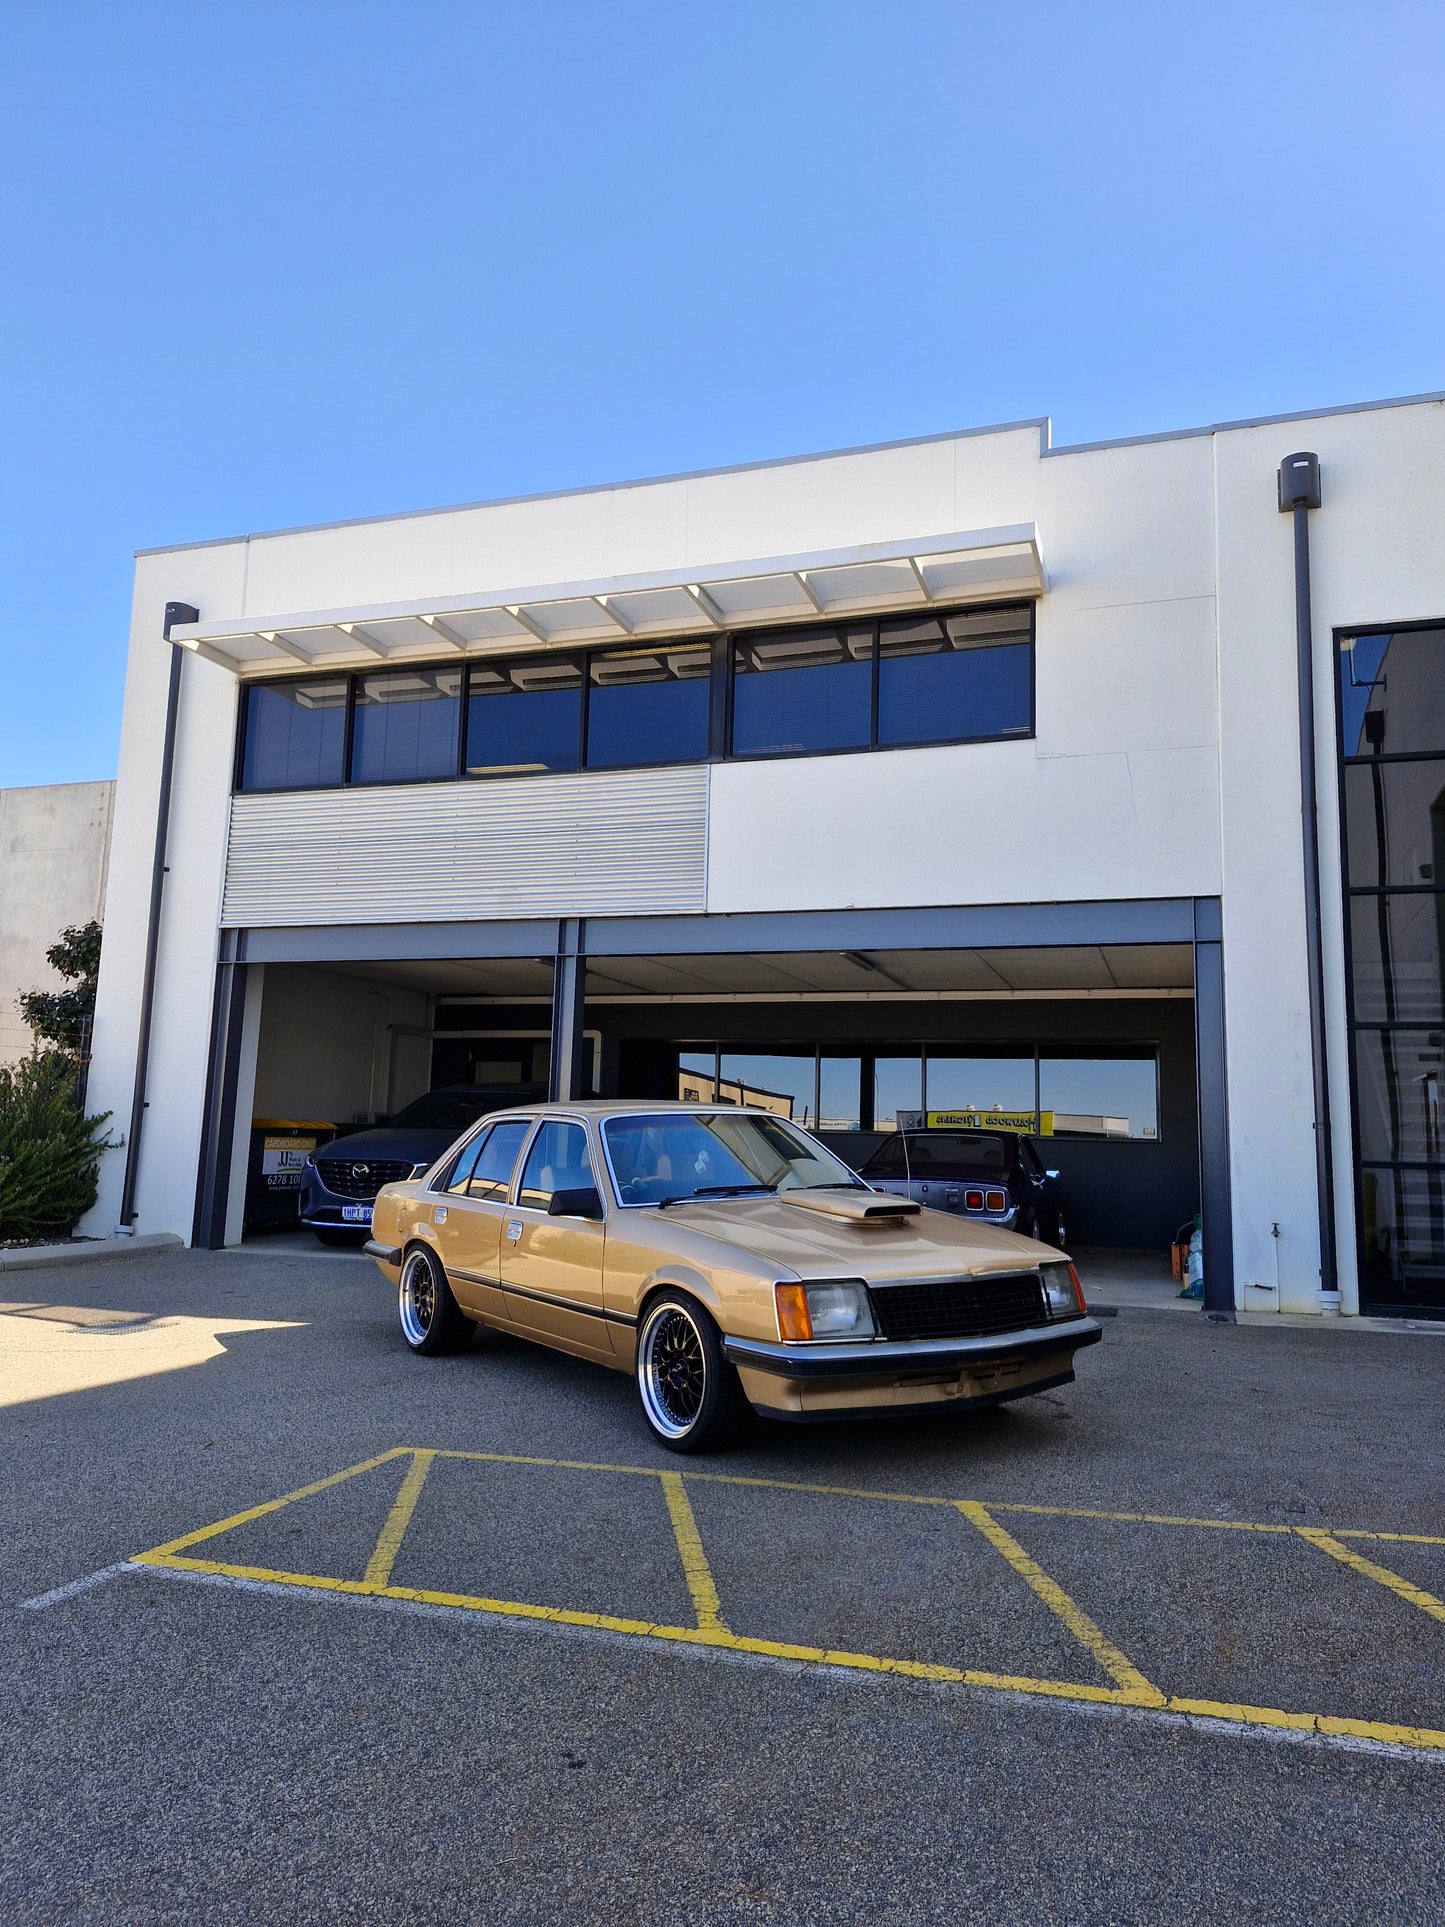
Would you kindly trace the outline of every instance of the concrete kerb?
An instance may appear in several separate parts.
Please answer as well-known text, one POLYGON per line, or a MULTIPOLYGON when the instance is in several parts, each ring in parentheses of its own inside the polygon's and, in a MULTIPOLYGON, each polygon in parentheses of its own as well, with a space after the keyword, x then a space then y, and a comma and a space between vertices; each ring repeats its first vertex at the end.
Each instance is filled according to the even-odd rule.
POLYGON ((184 1240, 174 1232, 158 1232, 127 1237, 112 1237, 61 1244, 0 1249, 0 1273, 60 1265, 86 1263, 127 1256, 142 1252, 183 1246, 184 1240))

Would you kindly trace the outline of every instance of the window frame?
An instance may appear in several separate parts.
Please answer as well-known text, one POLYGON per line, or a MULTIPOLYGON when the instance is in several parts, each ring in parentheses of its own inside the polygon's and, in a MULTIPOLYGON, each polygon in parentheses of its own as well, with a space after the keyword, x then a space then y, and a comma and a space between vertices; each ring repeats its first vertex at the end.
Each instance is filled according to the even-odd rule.
POLYGON ((287 675, 248 678, 240 684, 232 775, 232 793, 277 795, 349 789, 392 789, 438 782, 487 783, 573 775, 613 775, 639 770, 891 753, 916 749, 1032 741, 1037 735, 1037 597, 995 602, 949 604, 917 612, 943 621, 958 615, 1027 614, 1027 627, 1016 642, 1029 650, 1029 699, 1027 729, 1005 734, 947 735, 906 743, 880 743, 881 624, 913 612, 900 609, 702 632, 599 641, 571 648, 535 649, 458 660, 454 657, 390 659, 347 668, 308 667, 287 675), (841 747, 741 751, 733 749, 737 643, 762 640, 771 634, 868 626, 872 629, 868 742, 841 747), (592 658, 613 655, 626 648, 709 647, 707 748, 703 756, 674 756, 644 763, 588 768, 592 658), (557 663, 564 660, 578 669, 581 686, 576 763, 568 769, 554 771, 516 770, 474 775, 467 769, 469 713, 474 669, 491 664, 557 663), (449 669, 461 671, 456 752, 453 775, 359 780, 353 774, 357 693, 363 678, 392 670, 425 673, 449 669), (243 786, 244 761, 251 724, 251 690, 310 681, 325 675, 344 677, 347 685, 341 781, 289 789, 248 789, 243 786))
POLYGON ((1346 773, 1350 767, 1442 760, 1445 750, 1377 751, 1364 755, 1348 749, 1345 738, 1345 716, 1340 691, 1346 645, 1368 637, 1445 631, 1445 618, 1355 623, 1337 626, 1333 629, 1331 699, 1334 711, 1341 908, 1340 929, 1344 965, 1345 1025, 1357 1288, 1361 1313, 1445 1321, 1445 1306, 1409 1298, 1401 1280, 1395 1296, 1380 1296, 1371 1286, 1366 1250, 1366 1224, 1360 1201, 1366 1171, 1397 1178, 1434 1168, 1418 1159, 1364 1157, 1359 1040, 1362 1034, 1438 1028, 1428 1020, 1361 1018, 1357 1005, 1352 905, 1356 898, 1445 895, 1445 878, 1414 885, 1356 884, 1351 875, 1346 773))

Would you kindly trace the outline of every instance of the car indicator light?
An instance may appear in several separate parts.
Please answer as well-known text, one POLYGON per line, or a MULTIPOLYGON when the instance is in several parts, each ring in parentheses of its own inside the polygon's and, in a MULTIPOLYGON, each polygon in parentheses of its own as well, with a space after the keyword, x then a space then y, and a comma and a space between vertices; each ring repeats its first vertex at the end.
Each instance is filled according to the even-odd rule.
POLYGON ((994 1212, 1002 1212, 1008 1210, 1008 1198, 1007 1193, 1001 1190, 990 1190, 987 1194, 987 1209, 994 1212))
POLYGON ((797 1283, 776 1283, 775 1298, 780 1338, 787 1342, 799 1342, 811 1340, 813 1333, 807 1299, 803 1286, 797 1283))
POLYGON ((1077 1301, 1080 1314, 1087 1312, 1087 1305, 1078 1274, 1074 1264, 1070 1261, 1067 1265, 1077 1301))
POLYGON ((981 1211, 984 1207, 984 1193, 980 1190, 968 1190, 965 1194, 965 1207, 971 1211, 981 1211))

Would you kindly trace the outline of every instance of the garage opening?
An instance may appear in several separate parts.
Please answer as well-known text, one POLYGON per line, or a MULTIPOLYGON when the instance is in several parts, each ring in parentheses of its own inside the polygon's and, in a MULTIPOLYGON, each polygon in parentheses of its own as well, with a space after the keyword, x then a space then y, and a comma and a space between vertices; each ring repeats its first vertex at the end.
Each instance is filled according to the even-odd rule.
MULTIPOLYGON (((1028 1138, 1041 1168, 1054 1173, 1070 1246, 1120 1254, 1120 1264, 1171 1297, 1168 1250, 1201 1205, 1192 946, 1176 943, 990 949, 826 951, 674 956, 586 956, 579 1086, 588 1094, 757 1104, 804 1124, 858 1169, 897 1135, 899 1124, 963 1117, 986 1129, 991 1118, 1028 1138)), ((478 1112, 548 1095, 556 961, 543 957, 266 965, 259 990, 248 1229, 296 1228, 308 1132, 347 1164, 392 1167, 404 1149, 376 1136, 428 1094, 465 1093, 478 1112)), ((375 1171, 348 1178, 357 1206, 375 1171)))

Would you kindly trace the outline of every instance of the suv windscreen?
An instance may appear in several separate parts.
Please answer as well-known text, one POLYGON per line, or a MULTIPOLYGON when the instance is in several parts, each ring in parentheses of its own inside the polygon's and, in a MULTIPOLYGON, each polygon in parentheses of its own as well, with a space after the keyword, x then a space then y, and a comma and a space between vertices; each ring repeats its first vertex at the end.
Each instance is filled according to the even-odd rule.
POLYGON ((435 1090, 409 1104, 390 1119, 388 1128, 437 1130, 460 1133, 485 1114, 501 1107, 498 1098, 490 1093, 465 1087, 435 1090))
POLYGON ((609 1119, 603 1129, 621 1204, 640 1205, 736 1189, 742 1191, 860 1186, 856 1175, 822 1146, 781 1119, 745 1114, 703 1112, 631 1115, 609 1119))

